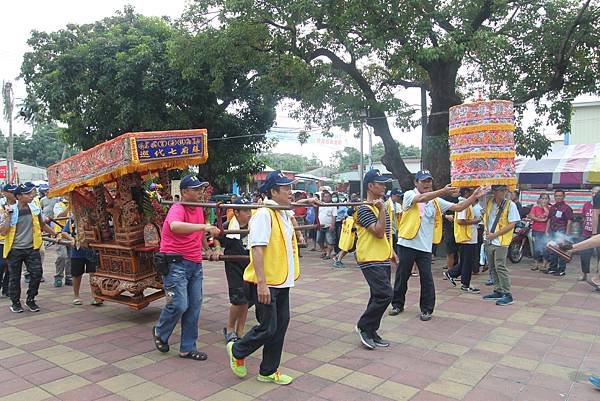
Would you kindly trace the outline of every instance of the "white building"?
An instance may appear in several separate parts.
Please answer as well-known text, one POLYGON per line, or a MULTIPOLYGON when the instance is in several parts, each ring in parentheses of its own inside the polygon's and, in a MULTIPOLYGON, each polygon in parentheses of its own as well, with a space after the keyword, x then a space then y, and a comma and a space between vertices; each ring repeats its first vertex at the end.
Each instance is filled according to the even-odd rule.
POLYGON ((585 144, 600 143, 600 100, 593 100, 587 101, 576 102, 572 104, 571 131, 565 138, 565 144, 573 145, 578 144, 585 144))

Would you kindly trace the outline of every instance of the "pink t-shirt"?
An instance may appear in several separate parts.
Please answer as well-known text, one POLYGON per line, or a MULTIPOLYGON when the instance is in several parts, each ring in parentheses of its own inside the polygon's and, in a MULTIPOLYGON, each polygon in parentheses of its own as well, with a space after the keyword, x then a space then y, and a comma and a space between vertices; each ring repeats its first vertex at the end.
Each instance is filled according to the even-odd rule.
POLYGON ((533 221, 532 226, 532 230, 536 232, 546 232, 548 213, 549 215, 549 210, 544 210, 543 206, 536 205, 531 209, 530 214, 536 217, 546 219, 543 221, 533 221))
POLYGON ((180 204, 173 204, 170 209, 164 222, 161 235, 160 251, 166 253, 175 253, 183 255, 183 258, 196 263, 202 263, 202 239, 205 232, 197 232, 186 234, 178 234, 171 232, 170 224, 176 221, 197 224, 204 224, 204 216, 203 209, 198 207, 186 207, 180 204))

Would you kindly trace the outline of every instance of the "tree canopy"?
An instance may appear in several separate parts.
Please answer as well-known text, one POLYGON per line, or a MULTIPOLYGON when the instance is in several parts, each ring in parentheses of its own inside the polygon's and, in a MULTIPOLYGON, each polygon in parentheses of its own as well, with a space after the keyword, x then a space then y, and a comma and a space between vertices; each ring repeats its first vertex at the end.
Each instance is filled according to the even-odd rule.
POLYGON ((57 121, 65 124, 64 137, 67 142, 85 149, 126 132, 200 128, 207 128, 209 133, 209 162, 201 167, 201 174, 223 187, 233 179, 243 183, 247 176, 263 167, 256 155, 270 146, 264 135, 274 122, 276 98, 271 91, 261 90, 260 72, 268 62, 262 55, 248 57, 248 48, 236 50, 237 31, 222 29, 217 36, 210 28, 195 33, 165 19, 141 16, 128 7, 115 15, 90 24, 77 25, 71 24, 56 32, 33 31, 28 43, 33 50, 25 54, 21 74, 28 89, 27 112, 40 120, 57 121))
MULTIPOLYGON (((356 165, 360 163, 360 151, 352 147, 345 147, 343 150, 337 151, 332 155, 332 161, 335 168, 339 173, 354 170, 356 165)), ((407 146, 396 141, 399 153, 402 158, 420 158, 421 154, 420 149, 414 145, 407 146)), ((371 159, 375 162, 379 162, 383 157, 385 150, 383 143, 378 143, 373 145, 371 151, 371 159)), ((365 153, 364 158, 365 165, 366 164, 369 156, 365 153)))
MULTIPOLYGON (((343 1, 225 0, 195 0, 184 18, 199 26, 214 23, 224 29, 246 27, 250 33, 245 38, 248 46, 270 55, 271 81, 300 103, 294 114, 310 124, 349 126, 361 120, 361 111, 368 110, 366 122, 374 128, 374 133, 382 139, 385 150, 382 161, 404 187, 412 187, 412 180, 390 133, 388 118, 400 127, 409 128, 417 124, 415 108, 401 101, 397 92, 414 87, 424 88, 429 92, 430 102, 422 160, 443 186, 449 179, 448 134, 448 108, 462 102, 477 89, 484 95, 515 100, 520 112, 527 101, 533 100, 539 113, 564 126, 569 118, 568 102, 575 94, 599 91, 599 65, 597 61, 600 33, 597 28, 600 15, 599 4, 574 0, 461 0, 447 2, 426 0, 374 1, 347 0, 343 1)), ((531 131, 517 131, 520 153, 539 156, 545 153, 549 144, 537 134, 534 126, 531 131)))
MULTIPOLYGON (((33 124, 33 129, 31 134, 24 133, 18 134, 13 137, 14 160, 27 164, 42 167, 47 167, 61 160, 64 152, 65 158, 75 153, 79 150, 71 146, 67 146, 61 139, 61 130, 56 124, 50 123, 33 124)), ((6 157, 6 151, 8 147, 8 139, 0 133, 0 157, 6 157)))

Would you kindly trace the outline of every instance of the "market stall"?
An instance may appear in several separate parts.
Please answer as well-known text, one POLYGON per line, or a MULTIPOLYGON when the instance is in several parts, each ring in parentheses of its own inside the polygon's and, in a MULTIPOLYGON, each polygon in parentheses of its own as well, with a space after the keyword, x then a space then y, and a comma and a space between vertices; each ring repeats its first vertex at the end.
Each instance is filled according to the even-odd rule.
POLYGON ((77 244, 95 249, 99 256, 99 264, 96 273, 89 278, 94 298, 125 304, 135 309, 145 308, 150 302, 163 296, 162 279, 154 270, 153 255, 158 248, 161 226, 167 210, 158 203, 160 199, 171 200, 169 169, 183 169, 190 165, 204 164, 208 158, 206 129, 193 130, 127 133, 51 166, 47 169, 51 196, 69 196, 77 232, 77 244), (159 180, 156 191, 149 192, 144 186, 144 180, 150 175, 159 180))
POLYGON ((548 154, 538 160, 531 158, 517 158, 516 167, 519 184, 525 188, 582 188, 600 183, 600 143, 592 144, 565 145, 560 142, 552 146, 548 154))

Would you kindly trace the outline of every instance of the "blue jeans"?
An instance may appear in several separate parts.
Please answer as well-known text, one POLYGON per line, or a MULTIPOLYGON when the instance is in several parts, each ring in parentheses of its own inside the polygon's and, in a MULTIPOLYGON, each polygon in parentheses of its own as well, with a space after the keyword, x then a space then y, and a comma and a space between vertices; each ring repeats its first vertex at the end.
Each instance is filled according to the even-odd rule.
POLYGON ((178 263, 171 263, 168 275, 163 277, 163 285, 167 304, 162 309, 156 329, 158 335, 162 341, 167 342, 177 323, 181 318, 181 336, 180 353, 186 353, 197 350, 196 343, 198 336, 198 324, 202 298, 202 289, 203 271, 201 263, 196 263, 185 259, 178 263))
POLYGON ((548 260, 548 254, 546 249, 547 239, 545 232, 532 231, 534 250, 534 260, 539 262, 543 262, 544 260, 548 260))

